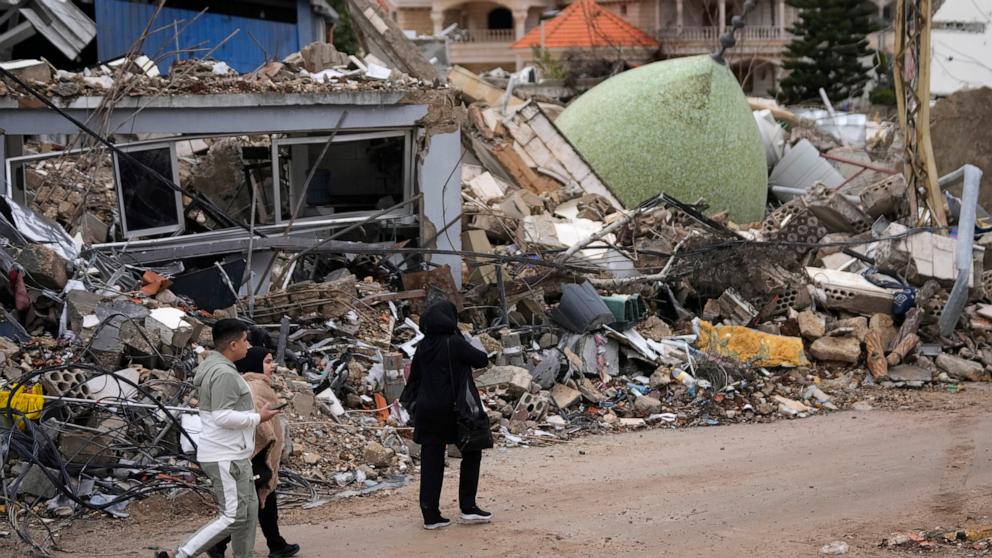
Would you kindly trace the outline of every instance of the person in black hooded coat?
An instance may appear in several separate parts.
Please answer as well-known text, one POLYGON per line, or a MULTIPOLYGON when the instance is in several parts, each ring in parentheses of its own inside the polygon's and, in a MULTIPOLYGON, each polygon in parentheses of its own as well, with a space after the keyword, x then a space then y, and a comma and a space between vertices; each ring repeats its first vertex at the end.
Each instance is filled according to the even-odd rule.
MULTIPOLYGON (((485 366, 488 361, 487 354, 471 345, 457 329, 457 310, 452 302, 444 301, 431 305, 421 317, 420 327, 425 336, 419 343, 411 365, 410 375, 400 401, 412 413, 414 425, 414 441, 422 445, 421 456, 420 504, 426 529, 435 529, 449 525, 451 521, 442 516, 439 508, 443 477, 445 445, 457 442, 456 393, 465 393, 466 384, 478 410, 483 408, 471 370, 485 366)), ((483 523, 491 520, 491 514, 478 508, 476 500, 481 460, 481 450, 462 452, 459 486, 459 502, 462 520, 471 523, 483 523)))

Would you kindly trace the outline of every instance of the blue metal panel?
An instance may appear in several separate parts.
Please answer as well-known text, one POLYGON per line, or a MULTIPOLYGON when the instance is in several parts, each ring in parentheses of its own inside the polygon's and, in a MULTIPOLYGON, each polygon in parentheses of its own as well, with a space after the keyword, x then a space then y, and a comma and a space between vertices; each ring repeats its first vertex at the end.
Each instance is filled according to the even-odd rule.
MULTIPOLYGON (((250 72, 269 60, 278 60, 300 49, 296 26, 291 23, 267 21, 205 12, 197 17, 198 12, 167 7, 163 9, 150 27, 152 33, 145 41, 141 52, 155 61, 163 74, 167 73, 170 65, 178 59, 201 58, 234 31, 239 31, 211 54, 211 58, 223 61, 239 72, 250 72)), ((95 0, 98 56, 101 60, 109 60, 122 56, 142 34, 154 12, 154 5, 123 0, 95 0)))

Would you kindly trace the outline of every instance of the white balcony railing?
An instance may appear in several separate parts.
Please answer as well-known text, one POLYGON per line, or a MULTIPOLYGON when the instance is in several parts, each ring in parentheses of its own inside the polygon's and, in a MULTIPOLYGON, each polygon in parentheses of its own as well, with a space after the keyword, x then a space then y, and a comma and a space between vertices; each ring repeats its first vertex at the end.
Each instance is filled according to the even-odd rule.
POLYGON ((512 29, 468 29, 458 31, 452 37, 453 42, 475 43, 486 42, 508 43, 515 40, 515 31, 512 29))
MULTIPOLYGON (((717 43, 721 34, 717 25, 707 27, 683 27, 679 29, 673 26, 659 31, 658 38, 662 41, 692 41, 717 43)), ((747 26, 738 32, 737 36, 739 41, 787 41, 791 39, 790 34, 777 26, 747 26)))

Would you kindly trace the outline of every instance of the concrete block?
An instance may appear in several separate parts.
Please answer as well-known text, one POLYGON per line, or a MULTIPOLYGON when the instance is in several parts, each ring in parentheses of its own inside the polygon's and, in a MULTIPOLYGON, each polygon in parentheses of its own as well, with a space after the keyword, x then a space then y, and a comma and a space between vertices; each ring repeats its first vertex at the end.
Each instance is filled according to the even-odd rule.
POLYGON ((737 325, 749 325, 759 313, 757 309, 733 289, 728 289, 719 297, 718 302, 720 309, 720 314, 737 325))
POLYGON ((347 55, 336 50, 333 44, 321 42, 314 42, 307 45, 300 50, 300 54, 303 60, 303 66, 308 72, 317 73, 323 70, 337 66, 346 66, 349 60, 347 55))
POLYGON ((544 417, 548 409, 548 401, 541 396, 529 393, 524 393, 521 397, 516 406, 512 416, 516 419, 520 416, 525 417, 521 420, 530 420, 539 421, 544 417))
MULTIPOLYGON (((46 475, 41 466, 37 465, 32 465, 22 480, 20 486, 20 492, 45 499, 53 498, 58 493, 58 489, 46 475)), ((59 478, 59 472, 53 469, 45 468, 50 476, 57 479, 59 478)))
POLYGON ((293 411, 296 414, 305 417, 313 416, 316 405, 316 398, 311 392, 298 392, 293 395, 291 403, 293 411))
POLYGON ((802 337, 811 340, 818 339, 826 335, 826 320, 818 314, 812 311, 807 310, 799 313, 798 318, 798 323, 802 337))
POLYGON ((519 335, 514 333, 508 333, 503 335, 501 341, 502 349, 497 357, 497 365, 512 366, 523 368, 525 364, 523 349, 519 335))
POLYGON ((151 330, 155 330, 159 335, 163 344, 170 345, 177 348, 185 347, 193 337, 194 333, 193 325, 184 319, 187 315, 181 309, 165 307, 154 309, 145 319, 145 328, 151 330))
POLYGON ((588 378, 583 377, 576 380, 576 384, 583 397, 589 402, 594 404, 598 404, 608 399, 588 378))
POLYGON ((19 59, 5 62, 2 64, 4 68, 23 81, 29 83, 34 82, 49 83, 52 79, 52 68, 48 63, 42 60, 34 59, 19 59))
POLYGON ((988 380, 988 376, 984 371, 984 366, 980 363, 968 360, 942 352, 936 359, 936 365, 953 379, 961 381, 970 381, 975 382, 988 380))
MULTIPOLYGON (((466 256, 464 260, 472 271, 470 281, 475 284, 491 284, 496 282, 496 269, 491 260, 482 258, 474 258, 466 256)), ((493 254, 493 247, 488 238, 485 231, 479 230, 469 230, 462 233, 462 246, 464 251, 493 254)))
POLYGON ((555 384, 550 391, 550 396, 552 400, 559 409, 567 409, 578 403, 582 396, 581 392, 563 384, 555 384))
POLYGON ((68 262, 51 249, 39 244, 29 244, 21 249, 20 253, 16 256, 15 261, 22 266, 29 275, 31 279, 42 286, 53 290, 60 291, 64 288, 69 278, 68 262))
POLYGON ((659 388, 667 385, 672 382, 671 370, 663 365, 662 365, 652 373, 649 379, 649 385, 653 388, 659 388))
POLYGON ((137 388, 130 383, 138 384, 140 373, 136 368, 125 368, 115 372, 111 375, 99 375, 85 382, 84 386, 88 392, 88 398, 95 400, 130 400, 137 392, 137 388))
POLYGON ((341 404, 338 398, 330 388, 327 388, 315 396, 318 403, 318 408, 326 414, 336 417, 342 416, 345 412, 344 408, 341 404))
POLYGON ((779 395, 775 395, 771 397, 778 405, 779 412, 786 415, 796 415, 815 411, 815 409, 795 400, 789 399, 779 395))
POLYGON ((93 466, 117 463, 119 460, 117 455, 111 448, 115 442, 111 434, 87 431, 70 431, 61 434, 59 442, 59 449, 66 460, 70 463, 93 466))
POLYGON ((94 315, 97 307, 104 299, 102 296, 85 290, 72 290, 67 293, 66 298, 69 326, 77 335, 81 334, 84 328, 84 316, 94 315))
MULTIPOLYGON (((912 284, 919 285, 929 279, 934 279, 945 285, 953 285, 958 273, 954 263, 955 257, 956 239, 937 235, 927 232, 922 232, 901 239, 885 241, 878 243, 875 256, 877 267, 884 272, 892 272, 904 275, 912 284)), ((982 284, 982 273, 984 269, 985 248, 976 242, 972 251, 972 273, 969 277, 969 288, 982 284)), ((894 222, 885 229, 883 236, 891 237, 907 232, 907 227, 894 222)))
POLYGON ((41 376, 40 380, 46 395, 76 397, 86 398, 89 394, 89 389, 85 384, 87 380, 87 375, 82 372, 74 370, 55 370, 46 373, 41 376))
POLYGON ((95 216, 93 213, 87 211, 82 214, 73 232, 79 234, 85 244, 89 245, 103 243, 107 241, 109 229, 108 225, 95 216))
POLYGON ((930 382, 932 378, 932 373, 925 368, 913 365, 904 364, 889 368, 888 373, 888 378, 894 382, 930 382))
POLYGON ((815 341, 810 348, 810 354, 816 359, 820 361, 845 362, 855 364, 860 360, 861 354, 861 343, 858 339, 851 337, 824 337, 815 341))
POLYGON ((830 329, 833 336, 836 333, 851 336, 855 338, 860 342, 864 342, 865 337, 869 330, 868 319, 864 317, 854 317, 835 321, 830 329))
POLYGON ((391 464, 394 454, 393 450, 385 447, 378 442, 372 440, 367 443, 364 450, 364 458, 366 463, 377 468, 383 468, 387 467, 391 464))
POLYGON ((871 229, 872 219, 838 192, 820 196, 810 195, 807 200, 807 207, 815 215, 822 225, 831 232, 861 233, 871 229))
POLYGON ((896 213, 905 199, 907 184, 904 175, 900 173, 870 186, 860 193, 861 204, 867 214, 873 218, 885 215, 892 215, 896 213))
POLYGON ((532 378, 529 372, 525 368, 514 366, 494 366, 475 379, 476 386, 481 389, 493 387, 505 388, 512 396, 520 396, 529 391, 532 383, 532 378))
POLYGON ((822 301, 826 307, 836 309, 847 310, 851 312, 872 314, 879 313, 891 314, 894 291, 876 286, 863 277, 857 274, 823 268, 807 267, 806 272, 821 292, 822 301))
POLYGON ((662 412, 663 408, 661 401, 653 397, 647 396, 636 396, 634 404, 634 408, 636 412, 649 415, 662 412))
POLYGON ((105 369, 115 369, 120 367, 125 348, 118 338, 119 330, 112 327, 104 327, 92 341, 89 352, 90 356, 94 363, 105 369))

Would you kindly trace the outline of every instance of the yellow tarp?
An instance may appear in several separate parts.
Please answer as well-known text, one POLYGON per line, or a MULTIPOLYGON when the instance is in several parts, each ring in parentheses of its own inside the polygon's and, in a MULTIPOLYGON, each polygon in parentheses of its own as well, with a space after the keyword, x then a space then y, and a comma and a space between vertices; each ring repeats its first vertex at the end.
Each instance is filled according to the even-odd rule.
POLYGON ((37 384, 28 389, 19 388, 12 398, 10 398, 10 391, 0 390, 0 418, 4 415, 8 405, 12 408, 24 413, 31 420, 38 420, 41 416, 41 412, 44 405, 43 391, 41 384, 37 384))
POLYGON ((699 335, 696 344, 699 350, 735 360, 742 363, 748 363, 754 366, 772 367, 777 366, 805 366, 810 364, 803 351, 803 343, 801 338, 775 335, 766 333, 740 326, 715 326, 709 322, 700 320, 699 335))

